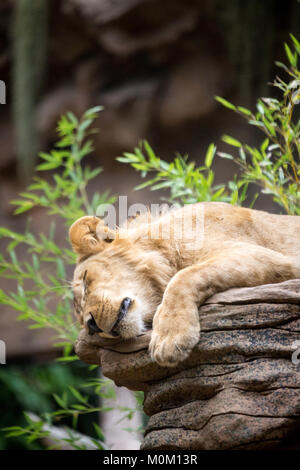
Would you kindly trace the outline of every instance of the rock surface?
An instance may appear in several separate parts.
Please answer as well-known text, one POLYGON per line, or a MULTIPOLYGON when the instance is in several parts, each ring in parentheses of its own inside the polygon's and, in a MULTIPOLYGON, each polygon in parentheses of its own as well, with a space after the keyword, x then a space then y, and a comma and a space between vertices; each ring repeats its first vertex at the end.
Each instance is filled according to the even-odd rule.
POLYGON ((122 342, 105 340, 87 335, 83 330, 80 334, 76 346, 76 351, 80 358, 86 362, 101 365, 103 374, 115 381, 117 385, 145 391, 144 411, 150 416, 142 448, 160 450, 189 449, 193 450, 216 449, 300 449, 300 372, 299 355, 295 351, 300 348, 300 280, 292 280, 283 283, 249 288, 231 289, 210 298, 199 310, 202 334, 199 342, 188 359, 174 368, 163 368, 152 362, 147 350, 151 331, 131 341, 122 342))

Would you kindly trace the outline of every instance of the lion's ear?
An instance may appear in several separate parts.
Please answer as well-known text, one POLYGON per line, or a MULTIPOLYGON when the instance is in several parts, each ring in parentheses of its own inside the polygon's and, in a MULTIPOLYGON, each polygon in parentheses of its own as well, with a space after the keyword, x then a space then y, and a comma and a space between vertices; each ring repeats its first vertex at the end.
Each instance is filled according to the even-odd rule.
POLYGON ((94 216, 84 216, 73 223, 69 230, 69 237, 74 251, 81 256, 85 256, 97 253, 105 248, 106 244, 112 242, 115 237, 115 233, 106 226, 105 225, 102 220, 94 216))

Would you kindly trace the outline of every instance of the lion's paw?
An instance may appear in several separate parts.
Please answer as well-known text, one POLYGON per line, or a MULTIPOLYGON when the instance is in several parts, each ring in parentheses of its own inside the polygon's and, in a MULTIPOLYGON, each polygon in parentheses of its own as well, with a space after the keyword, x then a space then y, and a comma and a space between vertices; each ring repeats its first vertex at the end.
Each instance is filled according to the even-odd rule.
POLYGON ((167 367, 174 367, 179 363, 186 359, 190 354, 192 350, 199 340, 199 331, 195 331, 195 328, 187 334, 183 334, 176 332, 176 334, 169 333, 166 335, 159 332, 159 328, 154 328, 151 337, 149 348, 152 360, 158 363, 159 365, 167 367))

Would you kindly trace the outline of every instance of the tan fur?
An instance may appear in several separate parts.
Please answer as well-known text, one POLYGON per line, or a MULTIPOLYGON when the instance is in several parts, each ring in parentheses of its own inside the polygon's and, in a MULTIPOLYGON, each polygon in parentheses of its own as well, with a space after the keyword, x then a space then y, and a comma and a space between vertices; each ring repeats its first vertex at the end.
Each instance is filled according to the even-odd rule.
POLYGON ((133 301, 127 314, 118 326, 118 334, 124 338, 137 336, 153 323, 153 330, 150 345, 152 359, 165 366, 173 366, 187 357, 199 339, 200 330, 198 308, 209 296, 232 287, 254 286, 267 283, 275 283, 294 278, 300 278, 300 217, 277 215, 233 206, 223 203, 198 203, 170 212, 160 217, 153 218, 148 214, 139 217, 130 224, 127 233, 123 227, 113 233, 98 218, 86 216, 76 221, 70 229, 70 238, 73 248, 78 254, 78 262, 75 270, 73 286, 77 312, 84 327, 93 314, 99 328, 103 330, 100 336, 110 337, 112 328, 116 321, 122 300, 129 296, 133 301), (181 239, 175 236, 184 216, 194 223, 204 222, 204 232, 184 231, 181 239), (166 240, 165 233, 170 234, 166 240))

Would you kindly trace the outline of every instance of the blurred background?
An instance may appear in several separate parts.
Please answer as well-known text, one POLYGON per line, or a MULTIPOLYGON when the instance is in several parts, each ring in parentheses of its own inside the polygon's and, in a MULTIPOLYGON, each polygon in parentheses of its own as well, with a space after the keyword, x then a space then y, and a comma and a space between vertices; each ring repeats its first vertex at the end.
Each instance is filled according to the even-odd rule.
MULTIPOLYGON (((164 0, 0 0, 0 79, 6 84, 6 104, 0 104, 0 225, 23 231, 28 215, 15 217, 9 201, 30 182, 38 159, 38 151, 48 151, 56 141, 56 124, 60 116, 68 110, 80 115, 89 107, 100 105, 105 107, 96 124, 100 131, 95 137, 95 152, 86 160, 92 167, 101 166, 105 170, 91 185, 90 191, 108 189, 115 195, 128 195, 130 202, 157 202, 160 193, 134 192, 133 187, 141 181, 132 169, 115 161, 116 157, 136 146, 141 139, 147 139, 162 158, 170 161, 176 152, 188 153, 191 160, 202 163, 208 144, 214 141, 220 150, 225 148, 219 137, 225 133, 254 145, 258 138, 257 131, 216 101, 215 94, 237 104, 253 108, 258 97, 272 93, 268 84, 276 75, 275 59, 284 61, 284 41, 289 41, 289 32, 300 37, 300 3, 296 0, 164 0)), ((64 380, 71 384, 80 377, 80 369, 48 363, 57 353, 52 349, 51 334, 45 330, 29 330, 24 322, 15 322, 16 313, 2 307, 0 318, 0 338, 7 343, 7 365, 0 367, 0 427, 15 423, 22 409, 30 403, 51 409, 51 387, 63 387, 64 380)), ((236 169, 228 160, 216 159, 215 166, 217 180, 228 180, 236 169)), ((32 230, 40 231, 49 218, 40 208, 31 212, 32 230)), ((0 436, 0 448, 24 446, 20 440, 8 441, 0 436)), ((1 280, 0 289, 10 289, 9 280, 1 280)), ((261 199, 261 208, 273 210, 270 204, 261 199)), ((62 241, 66 239, 65 228, 61 228, 62 241)))

